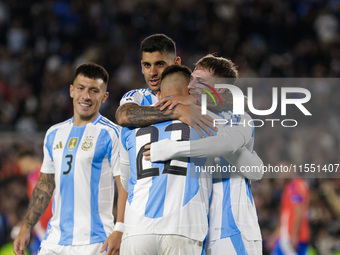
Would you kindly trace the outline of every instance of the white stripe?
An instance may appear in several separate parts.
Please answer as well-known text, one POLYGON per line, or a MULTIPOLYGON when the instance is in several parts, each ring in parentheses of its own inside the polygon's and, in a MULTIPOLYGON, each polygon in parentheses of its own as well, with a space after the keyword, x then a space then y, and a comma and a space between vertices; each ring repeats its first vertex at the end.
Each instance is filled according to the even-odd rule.
POLYGON ((113 232, 114 223, 114 219, 112 214, 113 206, 114 195, 113 182, 113 176, 107 157, 105 157, 103 161, 102 173, 99 184, 98 205, 100 218, 104 226, 104 230, 105 230, 107 236, 113 232))
POLYGON ((209 218, 209 239, 210 241, 218 239, 220 239, 221 234, 222 222, 222 216, 223 210, 222 212, 223 197, 226 195, 230 196, 228 195, 230 194, 224 194, 223 191, 223 187, 222 182, 218 182, 213 184, 213 193, 210 205, 209 218))
MULTIPOLYGON (((149 196, 149 188, 151 187, 152 183, 152 179, 148 177, 149 178, 145 178, 138 180, 137 179, 138 185, 135 185, 133 200, 131 205, 139 212, 141 213, 145 212, 146 204, 148 200, 149 196), (136 203, 133 202, 136 201, 136 203)), ((139 151, 142 146, 151 141, 150 134, 140 136, 136 137, 136 158, 139 151)), ((152 167, 152 165, 150 161, 146 161, 143 159, 142 161, 143 169, 147 169, 152 167)), ((136 129, 136 133, 137 131, 139 129, 136 129)))
POLYGON ((185 176, 181 176, 173 175, 169 174, 167 183, 165 200, 164 203, 164 212, 163 216, 165 216, 171 213, 171 212, 176 211, 183 206, 183 202, 185 182, 186 180, 185 176))
MULTIPOLYGON (((177 210, 182 207, 184 197, 186 180, 185 176, 180 176, 176 175, 168 174, 168 179, 165 199, 164 204, 164 216, 169 214, 170 213, 175 210, 177 210)), ((181 139, 182 131, 180 130, 174 130, 172 131, 171 132, 171 140, 179 140, 181 139)), ((172 160, 170 164, 183 167, 187 167, 187 162, 175 160, 172 160)))

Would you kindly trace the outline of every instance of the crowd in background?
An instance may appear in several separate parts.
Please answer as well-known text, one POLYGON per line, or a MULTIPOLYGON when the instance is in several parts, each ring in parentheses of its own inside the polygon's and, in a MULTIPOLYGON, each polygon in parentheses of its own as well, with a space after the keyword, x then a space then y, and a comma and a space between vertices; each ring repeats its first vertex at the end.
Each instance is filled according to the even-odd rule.
MULTIPOLYGON (((16 162, 19 149, 29 144, 41 159, 43 134, 49 126, 72 116, 72 103, 69 97, 69 87, 75 67, 84 61, 92 61, 102 65, 110 72, 109 89, 110 97, 101 110, 103 115, 114 121, 114 115, 123 94, 131 89, 145 87, 140 68, 139 44, 141 40, 152 33, 165 33, 176 41, 178 54, 182 59, 182 63, 192 68, 198 59, 209 52, 229 58, 237 65, 241 77, 282 78, 324 78, 319 82, 305 86, 312 93, 312 99, 306 106, 313 116, 308 119, 299 115, 296 119, 302 119, 297 128, 256 128, 255 149, 265 164, 279 165, 288 162, 299 165, 307 163, 326 164, 339 163, 340 141, 340 86, 333 82, 325 82, 340 76, 340 2, 336 0, 228 0, 160 0, 132 1, 118 0, 113 1, 19 0, 0 0, 0 204, 0 246, 12 240, 10 234, 13 227, 19 223, 27 208, 26 179, 16 162)), ((340 211, 336 203, 340 197, 340 178, 306 178, 310 191, 310 201, 309 216, 312 233, 312 246, 322 255, 333 254, 340 251, 340 211)), ((265 178, 252 186, 265 245, 267 239, 277 226, 281 193, 284 187, 282 178, 265 178)), ((254 101, 259 105, 271 99, 271 86, 262 86, 260 90, 254 91, 254 101)))

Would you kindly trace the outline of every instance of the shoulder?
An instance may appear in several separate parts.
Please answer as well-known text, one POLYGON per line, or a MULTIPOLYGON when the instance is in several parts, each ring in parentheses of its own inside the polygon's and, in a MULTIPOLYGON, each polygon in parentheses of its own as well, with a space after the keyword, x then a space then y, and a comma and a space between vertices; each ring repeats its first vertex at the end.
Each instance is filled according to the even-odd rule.
POLYGON ((95 125, 99 128, 107 130, 110 133, 114 133, 118 138, 121 130, 121 127, 108 119, 106 117, 102 116, 100 116, 100 118, 96 121, 95 125))
POLYGON ((128 91, 128 92, 124 94, 123 98, 131 97, 137 94, 141 94, 144 95, 148 94, 149 90, 148 92, 148 89, 133 89, 135 90, 128 91))
POLYGON ((64 121, 56 124, 52 126, 47 130, 46 135, 50 134, 51 133, 56 132, 57 130, 65 128, 70 126, 71 124, 72 126, 72 118, 69 119, 64 121))

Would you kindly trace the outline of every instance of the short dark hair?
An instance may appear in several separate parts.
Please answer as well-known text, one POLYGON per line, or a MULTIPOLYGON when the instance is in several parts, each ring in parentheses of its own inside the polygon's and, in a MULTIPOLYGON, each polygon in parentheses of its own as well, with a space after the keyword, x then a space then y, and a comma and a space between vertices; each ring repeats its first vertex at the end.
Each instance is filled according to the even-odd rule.
POLYGON ((236 80, 238 77, 238 73, 236 65, 230 60, 222 57, 217 57, 211 54, 209 54, 199 59, 195 64, 195 68, 200 67, 205 68, 211 71, 216 76, 222 78, 233 78, 236 80))
POLYGON ((176 57, 176 45, 174 41, 169 37, 164 34, 154 34, 147 37, 141 42, 140 47, 140 54, 142 55, 143 52, 148 52, 150 53, 158 51, 159 52, 164 52, 174 54, 176 57))
POLYGON ((88 78, 95 79, 101 79, 103 80, 105 84, 107 84, 109 79, 109 75, 105 68, 100 65, 91 62, 87 62, 80 65, 76 68, 74 79, 74 81, 79 74, 80 74, 88 78))
POLYGON ((171 65, 167 67, 166 67, 162 73, 161 77, 161 81, 162 80, 168 75, 179 72, 183 73, 186 77, 187 76, 190 80, 191 72, 192 74, 191 69, 184 65, 171 65))

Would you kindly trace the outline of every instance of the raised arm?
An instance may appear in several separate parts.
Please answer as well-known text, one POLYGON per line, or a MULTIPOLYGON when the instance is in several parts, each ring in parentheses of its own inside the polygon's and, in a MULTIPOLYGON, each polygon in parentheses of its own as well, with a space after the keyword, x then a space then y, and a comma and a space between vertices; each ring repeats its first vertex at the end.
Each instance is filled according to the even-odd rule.
POLYGON ((119 125, 123 126, 123 127, 127 126, 138 127, 143 127, 154 124, 154 123, 166 120, 174 119, 174 111, 168 110, 162 111, 158 108, 151 106, 141 106, 137 104, 133 103, 125 103, 118 108, 116 112, 116 119, 119 125))
POLYGON ((188 125, 193 126, 202 137, 204 136, 200 128, 204 129, 208 134, 213 135, 208 127, 215 129, 212 124, 212 118, 206 115, 201 115, 199 107, 195 105, 192 106, 188 105, 177 104, 173 109, 166 109, 161 111, 159 107, 149 106, 140 106, 134 103, 125 103, 118 108, 116 112, 116 119, 119 125, 124 126, 131 126, 144 127, 161 121, 177 119, 188 125))
POLYGON ((49 174, 41 173, 38 181, 34 189, 30 200, 28 209, 22 226, 19 234, 14 241, 14 250, 15 254, 20 255, 25 255, 24 251, 28 244, 30 239, 30 234, 33 228, 40 218, 45 211, 49 203, 55 188, 55 183, 54 174, 49 174))

